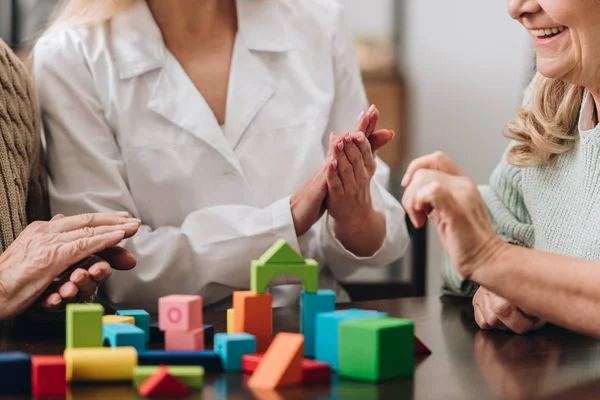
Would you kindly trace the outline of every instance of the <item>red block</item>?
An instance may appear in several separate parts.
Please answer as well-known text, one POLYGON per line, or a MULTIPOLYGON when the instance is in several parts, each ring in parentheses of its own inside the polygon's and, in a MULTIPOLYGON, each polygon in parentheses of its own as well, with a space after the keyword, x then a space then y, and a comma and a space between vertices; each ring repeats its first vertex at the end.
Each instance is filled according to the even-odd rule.
POLYGON ((165 340, 165 351, 204 351, 204 329, 200 328, 189 332, 181 331, 166 331, 164 336, 165 340))
POLYGON ((36 355, 31 357, 31 374, 32 393, 34 397, 62 397, 66 396, 67 389, 66 372, 66 364, 63 356, 36 355))
MULTIPOLYGON (((305 383, 328 382, 331 378, 331 369, 329 364, 309 359, 302 359, 302 382, 305 383)), ((242 355, 242 371, 247 374, 252 374, 262 359, 263 353, 247 355, 242 355)))
POLYGON ((414 337, 414 350, 415 354, 425 354, 427 355, 432 353, 430 349, 419 339, 415 336, 414 337))
POLYGON ((141 397, 146 397, 169 395, 186 395, 189 393, 189 389, 177 379, 170 375, 166 366, 162 365, 157 369, 156 373, 148 378, 139 386, 138 391, 141 397))

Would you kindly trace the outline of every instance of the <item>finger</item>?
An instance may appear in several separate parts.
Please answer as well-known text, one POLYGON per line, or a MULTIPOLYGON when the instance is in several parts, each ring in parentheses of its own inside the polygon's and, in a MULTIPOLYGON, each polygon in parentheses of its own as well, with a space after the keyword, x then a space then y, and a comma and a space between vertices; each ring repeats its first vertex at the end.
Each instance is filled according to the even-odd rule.
POLYGON ((55 221, 61 219, 66 217, 62 214, 56 214, 50 221, 50 222, 55 221))
POLYGON ((517 307, 510 303, 505 299, 499 296, 491 294, 490 296, 490 304, 496 316, 507 328, 516 333, 521 334, 525 333, 533 329, 536 321, 528 318, 519 311, 517 307))
POLYGON ((100 262, 102 263, 97 263, 89 269, 89 273, 91 277, 95 283, 100 284, 106 281, 111 275, 113 270, 108 262, 100 262))
POLYGON ((63 300, 69 300, 74 298, 76 297, 79 290, 77 286, 72 281, 68 281, 64 283, 58 288, 58 293, 59 293, 63 300))
POLYGON ((450 175, 463 175, 461 171, 456 164, 441 152, 440 151, 415 159, 410 163, 404 176, 401 184, 405 187, 410 184, 415 173, 421 169, 438 170, 446 173, 450 175))
POLYGON ((111 247, 115 246, 123 240, 125 236, 125 230, 119 230, 121 231, 112 232, 94 236, 81 238, 71 242, 66 243, 60 246, 58 254, 58 258, 54 264, 59 268, 64 269, 64 265, 72 265, 94 254, 111 247))
POLYGON ((45 309, 49 311, 57 311, 61 308, 62 304, 62 300, 63 300, 59 293, 55 292, 53 293, 52 293, 46 297, 41 301, 41 306, 45 309))
MULTIPOLYGON (((131 253, 125 249, 119 246, 115 246, 104 250, 98 253, 98 256, 104 260, 109 264, 111 268, 118 270, 128 270, 133 269, 136 265, 137 261, 135 256, 131 253)), ((90 268, 89 271, 93 279, 97 280, 93 272, 93 268, 90 268)))
POLYGON ((132 222, 122 225, 107 225, 95 227, 86 227, 79 229, 62 233, 58 235, 58 240, 65 243, 75 241, 81 238, 90 238, 96 236, 121 230, 125 230, 125 237, 131 237, 136 233, 140 226, 139 222, 132 222))
POLYGON ((354 177, 354 173, 352 165, 348 159, 345 153, 344 149, 346 145, 345 140, 346 134, 344 137, 338 141, 335 148, 335 152, 334 156, 337 161, 337 167, 338 173, 344 187, 344 192, 347 193, 351 191, 356 187, 356 183, 354 177))
POLYGON ((113 212, 109 213, 89 213, 66 217, 50 222, 51 229, 55 232, 66 232, 84 228, 85 227, 96 227, 110 225, 124 225, 128 223, 140 222, 140 219, 122 217, 113 212))
POLYGON ((331 132, 329 138, 329 145, 328 150, 326 156, 326 158, 329 158, 333 154, 335 142, 337 138, 337 135, 333 132, 331 132))
POLYGON ((375 153, 381 148, 389 142, 395 137, 395 133, 391 130, 385 129, 375 131, 369 138, 369 140, 372 150, 372 152, 375 153))
POLYGON ((367 113, 369 118, 369 122, 368 126, 364 132, 365 132, 366 137, 370 137, 374 132, 379 118, 379 112, 375 105, 371 105, 367 113))
POLYGON ((358 148, 361 153, 364 165, 367 170, 370 174, 371 177, 376 168, 376 163, 369 142, 366 138, 364 134, 359 134, 355 137, 355 142, 358 148))
POLYGON ((494 307, 491 305, 490 295, 487 294, 482 297, 480 304, 480 307, 484 318, 489 326, 494 329, 503 330, 509 330, 502 322, 495 313, 494 307))
POLYGON ((479 305, 474 305, 474 317, 477 324, 480 328, 484 330, 488 330, 491 329, 484 317, 480 307, 479 305))
POLYGON ((355 141, 359 133, 362 137, 365 135, 361 132, 349 135, 344 138, 345 142, 344 149, 346 156, 353 168, 354 179, 356 183, 359 187, 363 187, 368 184, 369 178, 361 152, 355 141))
POLYGON ((327 171, 327 183, 329 195, 333 197, 344 197, 344 188, 341 180, 338 173, 337 164, 337 160, 333 159, 329 165, 327 171))
POLYGON ((368 126, 369 122, 369 117, 367 113, 363 111, 361 111, 357 124, 354 131, 357 132, 365 132, 368 126))
MULTIPOLYGON (((90 275, 87 270, 83 269, 77 269, 70 275, 70 281, 75 284, 78 288, 78 298, 83 300, 87 300, 95 293, 98 283, 90 277, 90 275)), ((111 271, 110 266, 105 262, 101 262, 96 264, 90 268, 101 268, 111 271)))

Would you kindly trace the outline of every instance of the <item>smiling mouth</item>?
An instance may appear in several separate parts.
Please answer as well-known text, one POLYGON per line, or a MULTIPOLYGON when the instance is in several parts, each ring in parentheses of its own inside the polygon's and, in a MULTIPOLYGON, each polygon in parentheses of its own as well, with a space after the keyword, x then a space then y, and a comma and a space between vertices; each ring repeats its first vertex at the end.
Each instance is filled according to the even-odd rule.
POLYGON ((551 38, 560 34, 563 32, 568 28, 564 26, 559 26, 561 27, 546 28, 536 29, 530 29, 530 32, 537 38, 544 39, 551 38))

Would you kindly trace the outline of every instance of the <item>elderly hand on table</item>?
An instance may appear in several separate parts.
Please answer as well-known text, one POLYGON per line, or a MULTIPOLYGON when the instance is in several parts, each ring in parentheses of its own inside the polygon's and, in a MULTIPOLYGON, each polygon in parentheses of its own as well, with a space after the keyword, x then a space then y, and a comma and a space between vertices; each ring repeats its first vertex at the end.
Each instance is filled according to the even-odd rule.
POLYGON ((94 291, 97 285, 104 281, 110 274, 109 262, 114 262, 113 268, 130 269, 135 266, 135 258, 124 250, 116 247, 120 241, 135 234, 140 226, 139 220, 126 217, 127 213, 104 213, 102 214, 87 214, 69 217, 57 216, 48 222, 37 221, 29 225, 6 250, 0 257, 0 320, 11 318, 23 312, 39 299, 51 286, 57 277, 64 273, 66 269, 96 254, 100 254, 106 260, 98 262, 87 270, 77 268, 58 286, 58 293, 52 293, 42 301, 42 305, 48 308, 57 307, 65 301, 73 299, 79 293, 78 299, 84 299, 94 291))
POLYGON ((375 130, 379 114, 377 109, 373 106, 366 112, 361 113, 355 132, 338 137, 333 132, 330 136, 330 145, 325 161, 302 188, 291 197, 291 209, 297 236, 303 236, 327 209, 334 222, 336 238, 349 250, 359 256, 370 256, 377 251, 385 238, 385 219, 383 215, 372 208, 370 192, 370 183, 376 168, 375 159, 375 152, 394 137, 394 132, 386 129, 375 130))
MULTIPOLYGON (((406 188, 402 202, 405 209, 413 224, 418 228, 422 227, 428 217, 433 221, 443 245, 458 271, 464 278, 469 279, 475 269, 493 262, 507 245, 495 232, 476 184, 462 173, 456 164, 439 152, 413 160, 409 166, 401 184, 406 188)), ((473 299, 476 323, 483 329, 493 329, 510 330, 520 334, 542 327, 544 322, 526 315, 518 308, 485 288, 480 287, 473 299)))

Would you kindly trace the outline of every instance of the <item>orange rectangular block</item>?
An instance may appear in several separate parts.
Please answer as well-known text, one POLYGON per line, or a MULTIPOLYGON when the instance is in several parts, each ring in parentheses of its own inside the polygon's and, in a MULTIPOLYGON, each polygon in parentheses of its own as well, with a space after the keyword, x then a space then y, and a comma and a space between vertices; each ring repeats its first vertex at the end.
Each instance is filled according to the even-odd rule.
POLYGON ((297 384, 302 381, 302 367, 304 340, 304 336, 300 334, 286 333, 279 333, 274 339, 255 371, 250 378, 248 382, 249 387, 255 389, 275 389, 279 387, 297 384))
POLYGON ((257 352, 265 352, 271 343, 272 337, 272 296, 269 294, 256 294, 251 291, 234 291, 233 296, 234 324, 234 332, 239 333, 244 332, 256 336, 257 352))

